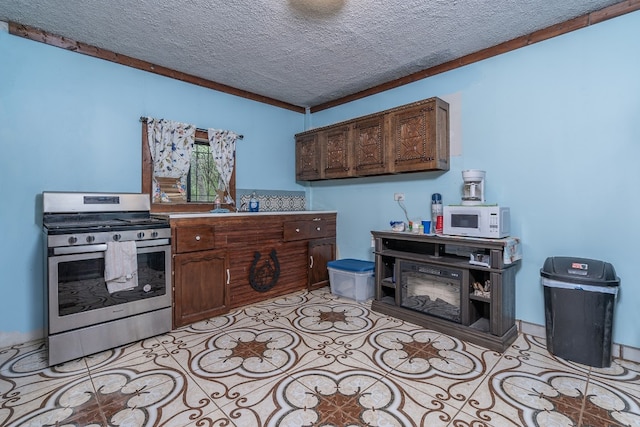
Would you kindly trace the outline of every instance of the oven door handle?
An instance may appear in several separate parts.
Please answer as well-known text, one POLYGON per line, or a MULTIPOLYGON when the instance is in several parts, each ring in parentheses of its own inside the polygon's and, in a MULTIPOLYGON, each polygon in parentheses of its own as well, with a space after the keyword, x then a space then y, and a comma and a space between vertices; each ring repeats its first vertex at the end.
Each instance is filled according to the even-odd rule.
POLYGON ((159 246, 168 245, 170 244, 170 239, 166 238, 164 239, 158 239, 143 241, 136 241, 136 245, 138 248, 147 247, 159 246))
MULTIPOLYGON (((53 254, 58 255, 77 254, 93 252, 105 252, 107 249, 107 244, 105 243, 103 244, 85 245, 77 246, 61 247, 57 247, 53 248, 53 254)), ((169 245, 170 243, 170 239, 158 239, 146 241, 136 241, 136 248, 151 247, 169 245)))
POLYGON ((105 252, 107 249, 107 244, 84 245, 80 246, 58 247, 53 248, 53 254, 56 255, 77 254, 93 252, 105 252))

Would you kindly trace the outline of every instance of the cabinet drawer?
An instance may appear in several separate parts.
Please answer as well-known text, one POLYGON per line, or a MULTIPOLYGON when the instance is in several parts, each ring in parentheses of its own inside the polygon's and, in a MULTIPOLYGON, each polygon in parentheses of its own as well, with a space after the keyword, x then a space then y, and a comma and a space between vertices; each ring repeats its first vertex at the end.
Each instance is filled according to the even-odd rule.
POLYGON ((177 253, 181 253, 190 252, 213 249, 215 247, 214 236, 214 227, 200 226, 188 227, 180 227, 176 228, 176 249, 177 253))
POLYGON ((335 236, 336 229, 335 222, 321 219, 315 219, 284 222, 284 241, 309 240, 318 238, 331 237, 335 236))

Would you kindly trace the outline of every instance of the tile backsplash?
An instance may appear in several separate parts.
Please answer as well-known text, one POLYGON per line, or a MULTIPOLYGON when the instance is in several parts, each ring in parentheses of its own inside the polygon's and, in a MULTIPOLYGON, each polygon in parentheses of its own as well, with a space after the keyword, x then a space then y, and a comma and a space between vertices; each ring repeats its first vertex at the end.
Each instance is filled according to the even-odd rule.
POLYGON ((267 190, 255 190, 237 189, 236 196, 238 200, 239 211, 248 211, 251 194, 255 191, 259 204, 259 211, 268 212, 297 211, 302 211, 306 210, 306 200, 304 191, 289 191, 267 190))

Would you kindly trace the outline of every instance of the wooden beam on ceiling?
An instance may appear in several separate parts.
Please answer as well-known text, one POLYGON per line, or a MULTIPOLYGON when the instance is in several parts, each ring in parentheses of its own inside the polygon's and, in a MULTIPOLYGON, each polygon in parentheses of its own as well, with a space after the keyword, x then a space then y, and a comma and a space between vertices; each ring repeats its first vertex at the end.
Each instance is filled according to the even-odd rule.
POLYGON ((386 91, 464 66, 555 37, 635 11, 640 10, 640 0, 628 0, 613 5, 537 31, 467 55, 411 74, 370 88, 353 94, 317 105, 310 108, 310 113, 314 113, 386 91))
POLYGON ((60 36, 29 26, 9 21, 9 34, 25 38, 97 58, 178 80, 244 98, 304 114, 305 108, 236 88, 178 71, 141 60, 60 36))

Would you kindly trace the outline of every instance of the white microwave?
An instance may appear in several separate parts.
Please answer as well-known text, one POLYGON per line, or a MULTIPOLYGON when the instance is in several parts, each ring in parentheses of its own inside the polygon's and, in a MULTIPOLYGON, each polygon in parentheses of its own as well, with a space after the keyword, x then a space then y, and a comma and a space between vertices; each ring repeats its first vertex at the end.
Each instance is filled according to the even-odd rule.
POLYGON ((443 234, 448 235, 487 238, 502 238, 510 235, 510 209, 507 207, 502 207, 495 205, 484 205, 472 206, 457 205, 453 206, 444 206, 443 211, 443 234))

